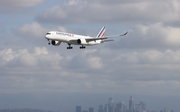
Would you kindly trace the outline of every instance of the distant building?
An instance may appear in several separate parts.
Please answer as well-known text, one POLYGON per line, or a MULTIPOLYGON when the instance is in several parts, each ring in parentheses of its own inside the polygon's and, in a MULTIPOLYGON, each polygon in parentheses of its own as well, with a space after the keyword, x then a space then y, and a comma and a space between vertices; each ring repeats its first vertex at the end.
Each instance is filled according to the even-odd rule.
POLYGON ((109 98, 108 105, 108 112, 114 112, 114 105, 113 98, 109 98))
POLYGON ((84 110, 81 112, 88 112, 88 110, 84 110))
POLYGON ((145 111, 146 109, 146 104, 142 101, 140 101, 140 104, 142 108, 142 111, 145 111))
POLYGON ((76 106, 76 112, 81 112, 81 106, 76 106))
POLYGON ((103 105, 99 105, 99 107, 98 112, 104 112, 103 105))
POLYGON ((146 104, 144 102, 140 101, 140 104, 135 105, 135 111, 138 112, 145 112, 146 110, 146 104))
POLYGON ((120 103, 117 103, 116 105, 115 112, 120 112, 121 107, 120 109, 120 103))
POLYGON ((132 96, 130 96, 129 105, 129 112, 134 112, 135 108, 134 110, 135 107, 134 100, 132 96))
POLYGON ((140 104, 137 104, 136 107, 135 111, 136 109, 136 112, 143 112, 142 107, 140 104))
POLYGON ((109 108, 108 104, 105 104, 104 111, 105 112, 109 112, 109 108))
POLYGON ((166 108, 164 108, 164 112, 168 112, 168 109, 166 108))
POLYGON ((116 104, 116 107, 115 112, 126 112, 126 107, 124 103, 125 102, 120 102, 116 104))
POLYGON ((89 108, 89 112, 94 112, 94 108, 89 108))

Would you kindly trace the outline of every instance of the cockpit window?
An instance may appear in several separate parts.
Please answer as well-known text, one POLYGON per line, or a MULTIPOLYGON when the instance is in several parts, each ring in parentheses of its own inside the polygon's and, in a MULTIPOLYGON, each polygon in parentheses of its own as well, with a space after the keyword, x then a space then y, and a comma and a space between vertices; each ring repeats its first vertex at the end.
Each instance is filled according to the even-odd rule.
POLYGON ((47 35, 51 35, 51 33, 47 33, 47 35))

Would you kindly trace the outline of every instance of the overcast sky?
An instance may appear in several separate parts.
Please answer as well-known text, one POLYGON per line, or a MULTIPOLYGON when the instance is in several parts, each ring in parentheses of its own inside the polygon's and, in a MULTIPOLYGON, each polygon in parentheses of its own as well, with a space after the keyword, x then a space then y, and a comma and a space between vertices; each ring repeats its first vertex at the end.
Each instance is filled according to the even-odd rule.
POLYGON ((145 101, 149 110, 159 110, 165 107, 169 109, 180 110, 180 40, 180 0, 50 0, 1 0, 0 3, 0 69, 0 108, 34 108, 50 110, 74 111, 76 105, 83 105, 84 107, 93 106, 96 108, 101 104, 107 103, 109 98, 114 94, 117 102, 124 101, 127 106, 130 95, 134 96, 136 104, 141 100, 145 101), (67 44, 63 43, 57 47, 48 45, 48 41, 45 39, 45 35, 48 31, 55 30, 85 35, 96 36, 103 25, 107 28, 106 35, 122 34, 126 31, 129 31, 128 35, 115 41, 95 46, 86 47, 86 49, 80 50, 78 46, 72 46, 75 48, 71 50, 66 50, 67 44))

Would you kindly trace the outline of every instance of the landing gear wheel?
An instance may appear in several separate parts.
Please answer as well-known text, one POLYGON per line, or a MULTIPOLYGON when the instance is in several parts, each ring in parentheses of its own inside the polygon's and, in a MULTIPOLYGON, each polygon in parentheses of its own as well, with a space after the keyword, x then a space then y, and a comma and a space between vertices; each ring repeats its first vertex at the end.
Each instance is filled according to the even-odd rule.
POLYGON ((81 49, 85 49, 86 47, 82 45, 80 48, 81 49))
POLYGON ((50 45, 50 40, 48 38, 48 45, 50 45))
POLYGON ((67 47, 67 49, 73 49, 73 47, 67 47))
POLYGON ((70 43, 69 45, 68 43, 69 47, 66 48, 68 49, 73 49, 73 46, 72 48, 70 43))

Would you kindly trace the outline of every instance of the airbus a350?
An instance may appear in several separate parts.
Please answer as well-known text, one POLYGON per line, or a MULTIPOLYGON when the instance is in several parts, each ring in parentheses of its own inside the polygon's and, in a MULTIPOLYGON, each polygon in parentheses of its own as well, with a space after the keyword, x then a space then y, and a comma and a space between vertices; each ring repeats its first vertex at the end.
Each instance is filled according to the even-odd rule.
POLYGON ((80 45, 80 49, 85 49, 87 45, 88 46, 91 46, 101 44, 105 42, 113 41, 114 40, 108 38, 115 37, 125 36, 128 32, 124 33, 125 34, 119 35, 105 36, 105 33, 106 29, 104 26, 100 31, 96 37, 92 37, 88 36, 79 35, 71 33, 68 33, 56 31, 51 31, 47 33, 45 37, 48 41, 49 46, 51 44, 55 46, 59 46, 62 42, 65 43, 69 44, 68 45, 67 49, 72 49, 74 48, 70 45, 80 45))

